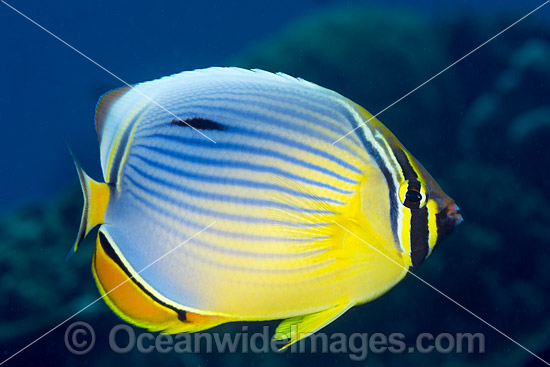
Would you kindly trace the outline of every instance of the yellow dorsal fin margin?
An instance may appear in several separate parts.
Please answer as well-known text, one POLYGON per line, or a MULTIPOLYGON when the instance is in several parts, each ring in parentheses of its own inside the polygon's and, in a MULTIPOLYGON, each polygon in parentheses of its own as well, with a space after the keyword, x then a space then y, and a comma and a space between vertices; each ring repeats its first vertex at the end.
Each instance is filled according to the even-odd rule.
POLYGON ((286 348, 300 340, 314 333, 327 325, 339 317, 354 305, 350 303, 348 304, 340 305, 326 310, 315 313, 293 317, 282 321, 277 328, 273 339, 278 340, 291 339, 281 350, 286 348))
POLYGON ((110 193, 110 186, 107 184, 102 182, 98 182, 90 178, 81 167, 72 152, 70 151, 79 177, 84 199, 84 204, 79 231, 73 247, 67 256, 67 260, 76 251, 80 243, 94 227, 104 222, 104 215, 109 201, 110 193))

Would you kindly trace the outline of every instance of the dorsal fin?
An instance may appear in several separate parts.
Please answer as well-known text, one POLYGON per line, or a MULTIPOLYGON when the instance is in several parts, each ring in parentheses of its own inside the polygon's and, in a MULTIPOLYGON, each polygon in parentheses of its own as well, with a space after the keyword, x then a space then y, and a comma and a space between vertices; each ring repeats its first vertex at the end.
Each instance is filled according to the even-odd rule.
POLYGON ((131 86, 124 86, 126 87, 117 88, 103 94, 100 98, 96 106, 95 115, 95 123, 99 141, 101 140, 104 124, 111 107, 121 96, 132 88, 131 86))

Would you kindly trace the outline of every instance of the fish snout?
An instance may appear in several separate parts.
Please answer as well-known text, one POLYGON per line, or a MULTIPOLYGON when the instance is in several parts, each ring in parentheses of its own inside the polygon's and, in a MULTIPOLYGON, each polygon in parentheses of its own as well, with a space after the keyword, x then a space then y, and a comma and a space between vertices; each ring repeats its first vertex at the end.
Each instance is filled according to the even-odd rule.
POLYGON ((451 233, 457 226, 461 224, 464 220, 462 216, 459 212, 460 210, 456 203, 452 202, 439 212, 436 216, 437 220, 438 234, 439 239, 441 239, 445 236, 451 233))

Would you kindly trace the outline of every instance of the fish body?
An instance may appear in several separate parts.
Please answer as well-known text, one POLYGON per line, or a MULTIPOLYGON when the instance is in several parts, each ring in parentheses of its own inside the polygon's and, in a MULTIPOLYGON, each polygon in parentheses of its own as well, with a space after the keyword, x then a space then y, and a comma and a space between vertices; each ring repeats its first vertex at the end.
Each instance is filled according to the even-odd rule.
POLYGON ((80 231, 73 250, 93 227, 100 225, 92 267, 99 289, 108 305, 124 320, 148 329, 173 333, 202 330, 228 321, 287 319, 277 329, 295 342, 301 337, 289 325, 298 325, 300 333, 314 332, 354 306, 375 299, 395 285, 428 256, 436 244, 462 221, 456 206, 420 164, 412 157, 387 128, 360 106, 337 93, 301 79, 263 71, 232 68, 212 68, 182 73, 112 91, 101 97, 95 113, 104 182, 95 182, 77 165, 86 201, 80 231))

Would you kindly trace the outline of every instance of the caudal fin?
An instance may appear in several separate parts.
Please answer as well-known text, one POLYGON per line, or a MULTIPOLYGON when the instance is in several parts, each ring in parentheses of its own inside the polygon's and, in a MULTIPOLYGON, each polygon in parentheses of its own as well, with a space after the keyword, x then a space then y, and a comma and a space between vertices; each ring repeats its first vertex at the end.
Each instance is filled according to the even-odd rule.
POLYGON ((80 243, 90 231, 92 229, 96 226, 104 222, 104 215, 109 201, 110 193, 110 186, 107 184, 102 182, 98 182, 90 178, 81 167, 71 150, 69 149, 72 157, 79 177, 84 199, 84 204, 79 231, 74 244, 67 256, 68 260, 76 251, 80 243))

